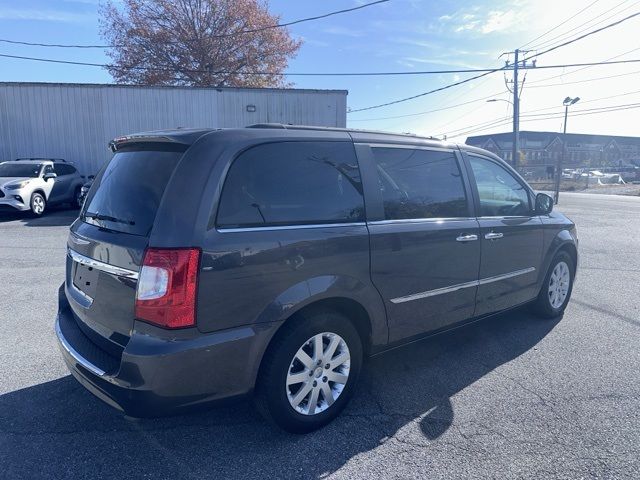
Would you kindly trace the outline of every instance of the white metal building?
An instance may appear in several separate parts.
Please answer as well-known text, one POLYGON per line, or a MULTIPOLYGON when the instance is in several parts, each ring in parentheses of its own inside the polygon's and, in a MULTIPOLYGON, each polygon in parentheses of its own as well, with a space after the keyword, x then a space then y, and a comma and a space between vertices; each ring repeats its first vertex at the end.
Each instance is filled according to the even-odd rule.
POLYGON ((145 131, 181 127, 209 127, 213 128, 236 127, 265 122, 346 127, 346 103, 347 91, 337 90, 218 88, 120 86, 116 85, 36 83, 0 83, 0 161, 24 157, 54 157, 73 162, 84 175, 94 174, 109 157, 108 142, 117 136, 145 131))

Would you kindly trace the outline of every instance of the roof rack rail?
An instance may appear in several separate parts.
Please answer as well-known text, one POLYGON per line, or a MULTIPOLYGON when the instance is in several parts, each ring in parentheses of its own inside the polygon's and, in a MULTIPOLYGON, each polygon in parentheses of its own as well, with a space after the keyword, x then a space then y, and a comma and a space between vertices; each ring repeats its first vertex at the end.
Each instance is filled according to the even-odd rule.
POLYGON ((16 158, 15 161, 51 161, 58 162, 71 163, 69 162, 68 162, 64 159, 60 158, 48 157, 24 157, 22 158, 16 158))
POLYGON ((406 136, 416 138, 422 138, 431 140, 442 141, 441 139, 431 136, 419 136, 413 133, 401 133, 372 130, 348 128, 336 127, 312 126, 276 123, 275 123, 258 123, 249 125, 245 128, 260 129, 280 129, 303 130, 325 131, 364 133, 379 134, 393 136, 406 136))

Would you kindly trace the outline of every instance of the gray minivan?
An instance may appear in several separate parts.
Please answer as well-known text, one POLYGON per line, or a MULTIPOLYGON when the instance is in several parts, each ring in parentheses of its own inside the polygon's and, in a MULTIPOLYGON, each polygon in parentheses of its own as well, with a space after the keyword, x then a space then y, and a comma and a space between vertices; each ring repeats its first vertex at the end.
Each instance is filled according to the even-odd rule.
POLYGON ((252 394, 263 415, 290 432, 309 432, 336 418, 352 396, 365 357, 527 303, 543 317, 561 316, 569 300, 578 261, 576 229, 572 222, 554 210, 551 197, 535 193, 513 169, 498 157, 481 149, 411 136, 341 129, 263 124, 240 129, 159 131, 122 137, 110 143, 115 155, 98 174, 68 238, 66 280, 60 289, 56 331, 63 355, 73 375, 95 395, 134 418, 173 413, 211 402, 252 394))

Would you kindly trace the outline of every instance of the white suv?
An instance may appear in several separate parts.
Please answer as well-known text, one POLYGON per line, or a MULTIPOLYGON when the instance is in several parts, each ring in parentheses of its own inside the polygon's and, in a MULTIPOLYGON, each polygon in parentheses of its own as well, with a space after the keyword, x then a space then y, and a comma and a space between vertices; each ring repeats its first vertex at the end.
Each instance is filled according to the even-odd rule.
POLYGON ((76 207, 81 206, 80 199, 80 191, 84 182, 83 178, 73 165, 63 160, 53 159, 22 159, 0 163, 0 211, 7 210, 29 211, 38 216, 43 214, 48 204, 69 203, 76 207))

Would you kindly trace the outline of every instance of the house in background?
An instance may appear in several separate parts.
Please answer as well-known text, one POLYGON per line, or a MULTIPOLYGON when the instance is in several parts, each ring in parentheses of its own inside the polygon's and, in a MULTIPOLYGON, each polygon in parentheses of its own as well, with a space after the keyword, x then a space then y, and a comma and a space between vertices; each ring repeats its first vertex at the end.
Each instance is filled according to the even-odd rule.
MULTIPOLYGON (((566 133, 567 149, 562 168, 591 168, 618 167, 630 165, 640 165, 640 137, 630 137, 603 135, 580 134, 566 133)), ((555 132, 520 131, 520 158, 517 166, 524 171, 542 177, 555 167, 562 154, 563 144, 563 134, 555 132)), ((513 132, 474 136, 466 138, 466 144, 483 148, 496 154, 508 162, 512 164, 512 150, 513 132)))

